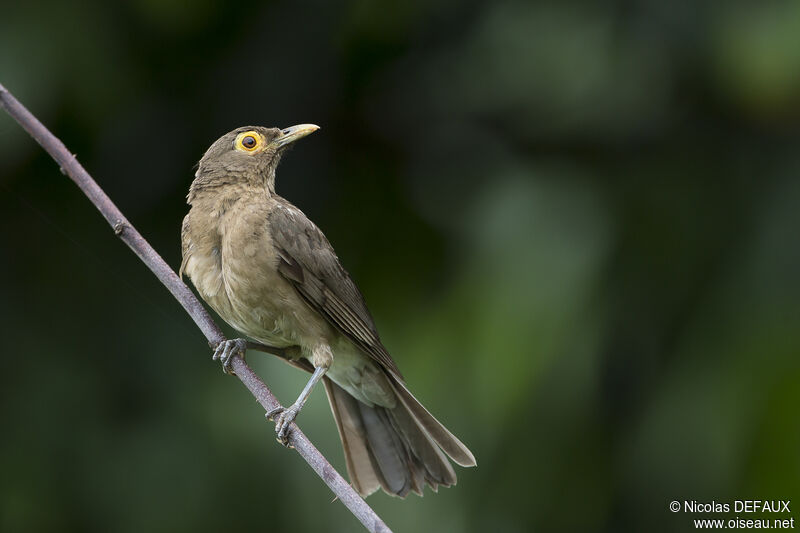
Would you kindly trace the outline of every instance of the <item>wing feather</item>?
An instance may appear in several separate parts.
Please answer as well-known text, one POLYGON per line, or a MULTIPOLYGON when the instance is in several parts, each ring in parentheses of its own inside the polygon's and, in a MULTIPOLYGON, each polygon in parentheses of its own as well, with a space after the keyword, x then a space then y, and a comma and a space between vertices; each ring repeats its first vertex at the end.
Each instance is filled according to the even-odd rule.
POLYGON ((323 316, 335 327, 386 369, 402 379, 399 369, 381 342, 373 320, 360 291, 340 263, 332 247, 322 232, 298 209, 285 200, 276 196, 277 206, 270 212, 269 221, 273 243, 280 256, 278 271, 290 282, 309 305, 323 316))

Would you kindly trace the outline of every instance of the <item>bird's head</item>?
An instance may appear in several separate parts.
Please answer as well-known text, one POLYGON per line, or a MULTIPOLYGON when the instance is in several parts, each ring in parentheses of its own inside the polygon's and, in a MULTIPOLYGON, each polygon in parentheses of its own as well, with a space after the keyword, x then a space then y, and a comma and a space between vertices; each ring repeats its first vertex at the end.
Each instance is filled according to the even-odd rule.
POLYGON ((242 180, 250 180, 262 182, 274 193, 275 171, 283 152, 291 143, 316 131, 319 127, 312 124, 301 124, 283 129, 252 126, 240 127, 224 135, 212 144, 200 160, 193 188, 220 186, 242 180))

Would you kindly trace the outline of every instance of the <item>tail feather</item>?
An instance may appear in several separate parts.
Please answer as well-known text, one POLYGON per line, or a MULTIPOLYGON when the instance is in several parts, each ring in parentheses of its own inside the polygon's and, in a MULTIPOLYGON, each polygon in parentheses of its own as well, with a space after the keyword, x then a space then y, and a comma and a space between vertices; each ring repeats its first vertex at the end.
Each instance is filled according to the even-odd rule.
POLYGON ((456 483, 456 474, 442 449, 459 464, 475 465, 474 458, 467 448, 437 421, 411 394, 402 384, 387 376, 398 398, 395 408, 368 405, 357 400, 329 379, 323 380, 343 445, 348 472, 353 486, 363 496, 369 495, 380 487, 389 494, 404 497, 411 491, 421 495, 426 483, 436 492, 439 485, 450 486, 456 483))
POLYGON ((439 484, 446 486, 455 485, 457 478, 455 472, 446 457, 409 411, 403 408, 401 403, 395 408, 388 411, 397 432, 401 435, 409 450, 409 455, 413 456, 424 468, 424 480, 435 490, 439 484))
POLYGON ((476 460, 470 450, 456 437, 439 422, 410 392, 403 383, 391 377, 390 382, 397 396, 415 419, 421 424, 424 429, 450 458, 459 465, 465 467, 476 466, 476 460))
POLYGON ((404 495, 408 493, 411 484, 408 478, 407 458, 403 444, 398 434, 392 429, 384 409, 370 407, 356 400, 357 407, 360 414, 364 429, 363 436, 370 452, 372 461, 382 487, 387 493, 393 494, 404 495))
POLYGON ((359 402, 330 380, 324 377, 324 384, 331 407, 339 432, 343 447, 349 478, 354 488, 363 496, 373 493, 384 484, 378 477, 378 470, 373 466, 374 460, 365 440, 363 425, 357 405, 359 402))

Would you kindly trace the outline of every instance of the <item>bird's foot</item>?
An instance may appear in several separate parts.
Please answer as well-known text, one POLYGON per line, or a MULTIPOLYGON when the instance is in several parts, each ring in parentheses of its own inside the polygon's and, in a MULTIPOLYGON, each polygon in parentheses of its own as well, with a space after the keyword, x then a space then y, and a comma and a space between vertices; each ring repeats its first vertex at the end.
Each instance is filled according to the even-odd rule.
POLYGON ((280 406, 266 413, 265 417, 271 421, 275 420, 275 428, 278 439, 284 446, 288 445, 288 438, 290 430, 290 426, 302 407, 296 403, 287 408, 280 406))
POLYGON ((228 374, 233 375, 234 373, 231 366, 233 357, 238 354, 244 359, 247 346, 247 340, 240 338, 223 341, 219 343, 216 348, 212 358, 215 361, 219 360, 221 362, 223 371, 228 374))

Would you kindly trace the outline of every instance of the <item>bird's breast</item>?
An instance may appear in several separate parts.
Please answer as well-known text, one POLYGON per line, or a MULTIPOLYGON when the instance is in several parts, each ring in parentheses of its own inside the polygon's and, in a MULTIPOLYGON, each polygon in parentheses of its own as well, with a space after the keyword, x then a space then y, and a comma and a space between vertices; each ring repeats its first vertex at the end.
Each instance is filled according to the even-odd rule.
POLYGON ((243 334, 264 343, 280 347, 296 345, 309 346, 333 335, 333 331, 324 319, 310 309, 294 288, 277 270, 280 258, 273 244, 267 223, 268 211, 259 203, 242 203, 215 219, 213 224, 207 224, 204 232, 192 230, 192 211, 187 217, 190 227, 188 232, 190 243, 184 242, 184 271, 191 279, 203 299, 229 324, 243 334))

